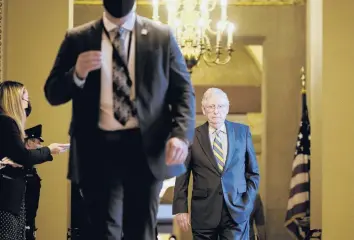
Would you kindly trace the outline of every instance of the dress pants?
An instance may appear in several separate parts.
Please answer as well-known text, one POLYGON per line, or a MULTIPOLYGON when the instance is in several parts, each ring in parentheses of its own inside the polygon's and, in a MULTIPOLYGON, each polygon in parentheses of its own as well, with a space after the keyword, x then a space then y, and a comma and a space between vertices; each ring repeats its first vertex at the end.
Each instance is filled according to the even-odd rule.
POLYGON ((159 200, 159 193, 161 186, 161 182, 154 178, 149 168, 146 157, 143 151, 142 140, 139 129, 131 129, 112 132, 101 131, 98 135, 97 142, 99 146, 98 150, 93 151, 92 157, 95 157, 94 161, 89 161, 95 163, 95 173, 81 181, 80 186, 89 219, 89 224, 83 232, 84 239, 107 240, 121 240, 124 231, 124 240, 148 240, 155 239, 156 218, 159 200))
POLYGON ((236 224, 232 218, 224 200, 221 215, 221 219, 219 225, 214 228, 210 229, 194 229, 192 225, 193 240, 249 240, 249 219, 241 223, 236 224))

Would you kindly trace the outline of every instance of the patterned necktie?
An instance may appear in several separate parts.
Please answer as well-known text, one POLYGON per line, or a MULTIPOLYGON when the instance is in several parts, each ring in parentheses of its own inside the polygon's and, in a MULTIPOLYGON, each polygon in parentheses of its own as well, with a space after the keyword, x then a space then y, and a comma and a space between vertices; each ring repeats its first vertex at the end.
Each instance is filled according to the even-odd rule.
MULTIPOLYGON (((124 69, 124 68, 114 56, 116 56, 113 54, 112 68, 113 96, 113 109, 115 118, 123 125, 124 125, 128 122, 129 118, 136 115, 136 108, 134 102, 130 98, 131 89, 132 85, 132 81, 131 80, 124 69)), ((112 42, 113 46, 117 51, 126 65, 127 62, 126 54, 124 54, 124 42, 122 38, 121 38, 124 28, 114 29, 114 37, 112 42)))
POLYGON ((217 162, 217 164, 220 170, 223 171, 225 163, 225 161, 224 154, 220 137, 220 131, 215 131, 215 136, 213 144, 213 152, 217 162))

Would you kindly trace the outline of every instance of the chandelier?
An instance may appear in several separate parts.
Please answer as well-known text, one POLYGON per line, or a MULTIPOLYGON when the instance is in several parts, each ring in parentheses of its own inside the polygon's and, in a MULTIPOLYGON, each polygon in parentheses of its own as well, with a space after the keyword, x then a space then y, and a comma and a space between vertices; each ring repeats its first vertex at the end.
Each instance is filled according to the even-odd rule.
MULTIPOLYGON (((196 66, 202 58, 206 64, 211 65, 227 64, 231 60, 234 28, 234 25, 228 21, 227 14, 227 0, 164 0, 167 10, 167 23, 171 28, 177 40, 189 70, 191 72, 193 67, 196 66), (214 30, 211 25, 212 22, 210 14, 218 7, 220 8, 221 15, 216 25, 216 29, 214 30)), ((152 19, 159 22, 159 8, 160 4, 159 0, 152 0, 153 14, 152 19)))

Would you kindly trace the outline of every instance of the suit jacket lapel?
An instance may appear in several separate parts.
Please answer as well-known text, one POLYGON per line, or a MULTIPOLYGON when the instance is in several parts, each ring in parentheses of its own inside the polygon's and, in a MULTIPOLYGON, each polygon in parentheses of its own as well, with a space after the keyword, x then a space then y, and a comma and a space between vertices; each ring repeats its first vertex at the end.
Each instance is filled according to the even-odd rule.
MULTIPOLYGON (((91 51, 101 51, 102 37, 102 33, 103 31, 101 21, 102 23, 102 18, 96 21, 95 21, 92 27, 92 30, 90 34, 88 45, 88 50, 91 51)), ((87 81, 85 85, 96 92, 98 92, 98 95, 100 95, 100 82, 95 79, 100 79, 101 77, 101 69, 97 69, 99 70, 94 71, 89 74, 89 77, 96 80, 94 81, 87 81)))
POLYGON ((233 156, 237 146, 236 140, 236 136, 235 129, 229 121, 225 121, 226 128, 227 134, 228 147, 228 151, 225 165, 224 170, 225 171, 228 167, 233 158, 233 156))
POLYGON ((203 150, 209 161, 212 165, 217 171, 217 173, 221 174, 219 167, 217 165, 215 157, 212 150, 209 136, 208 123, 204 123, 199 129, 197 136, 198 142, 199 140, 200 145, 203 150))
POLYGON ((145 47, 149 45, 148 40, 148 30, 149 30, 146 25, 142 18, 139 16, 136 17, 135 32, 135 76, 136 92, 136 96, 140 96, 139 91, 139 89, 142 84, 138 84, 141 83, 144 75, 145 64, 146 60, 146 55, 147 49, 145 47))
POLYGON ((93 24, 91 34, 91 36, 89 40, 90 46, 90 50, 95 50, 99 51, 101 50, 102 36, 103 31, 102 24, 102 18, 98 20, 96 20, 93 24))
MULTIPOLYGON (((85 92, 85 103, 90 107, 88 112, 92 113, 92 117, 88 120, 92 126, 97 127, 97 123, 99 119, 100 94, 101 92, 101 69, 98 69, 89 73, 88 78, 84 86, 85 92)), ((95 21, 92 26, 88 35, 82 43, 82 51, 101 51, 102 37, 102 31, 103 31, 101 23, 102 19, 98 19, 100 20, 95 21)))

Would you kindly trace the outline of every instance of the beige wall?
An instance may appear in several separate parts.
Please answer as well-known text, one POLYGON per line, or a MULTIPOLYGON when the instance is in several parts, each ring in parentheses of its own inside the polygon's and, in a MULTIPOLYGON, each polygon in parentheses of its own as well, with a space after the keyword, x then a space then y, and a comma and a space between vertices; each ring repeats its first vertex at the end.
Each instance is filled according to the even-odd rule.
POLYGON ((319 199, 321 191, 317 189, 322 189, 322 213, 317 207, 312 216, 316 225, 320 225, 322 220, 323 240, 346 239, 353 239, 353 229, 352 225, 354 218, 353 204, 354 200, 353 175, 354 163, 352 155, 354 127, 354 110, 353 106, 354 98, 353 66, 354 50, 354 30, 352 26, 352 20, 354 5, 353 0, 344 0, 339 3, 329 0, 322 0, 323 11, 318 4, 309 11, 310 22, 316 28, 320 28, 323 24, 323 37, 320 33, 316 43, 322 46, 321 50, 314 46, 309 53, 309 67, 312 71, 311 78, 311 105, 312 125, 321 138, 313 139, 313 150, 317 155, 312 158, 313 165, 312 173, 316 178, 312 185, 313 192, 312 197, 319 199), (315 114, 323 118, 320 122, 316 119, 315 114))
POLYGON ((353 105, 354 99, 353 65, 354 53, 354 30, 352 24, 354 5, 354 1, 348 0, 344 0, 337 4, 329 0, 323 0, 323 69, 322 88, 323 106, 322 135, 323 139, 322 152, 322 223, 324 231, 324 240, 341 239, 349 239, 353 238, 353 229, 354 213, 353 209, 354 195, 353 179, 354 165, 352 150, 353 146, 354 122, 354 109, 353 105))
MULTIPOLYGON (((68 124, 70 117, 70 104, 57 108, 50 107, 44 97, 43 87, 47 76, 52 65, 60 43, 64 36, 65 32, 71 24, 70 16, 72 12, 69 7, 69 0, 37 0, 33 1, 15 0, 7 0, 6 25, 6 61, 5 78, 23 82, 28 88, 33 107, 33 111, 28 120, 27 127, 32 126, 40 123, 43 124, 43 134, 46 145, 52 142, 68 142, 68 124)), ((68 154, 64 154, 55 157, 53 162, 44 164, 39 167, 39 173, 42 178, 42 191, 38 216, 38 240, 61 240, 66 239, 66 234, 68 223, 68 195, 69 187, 66 179, 68 154)))

